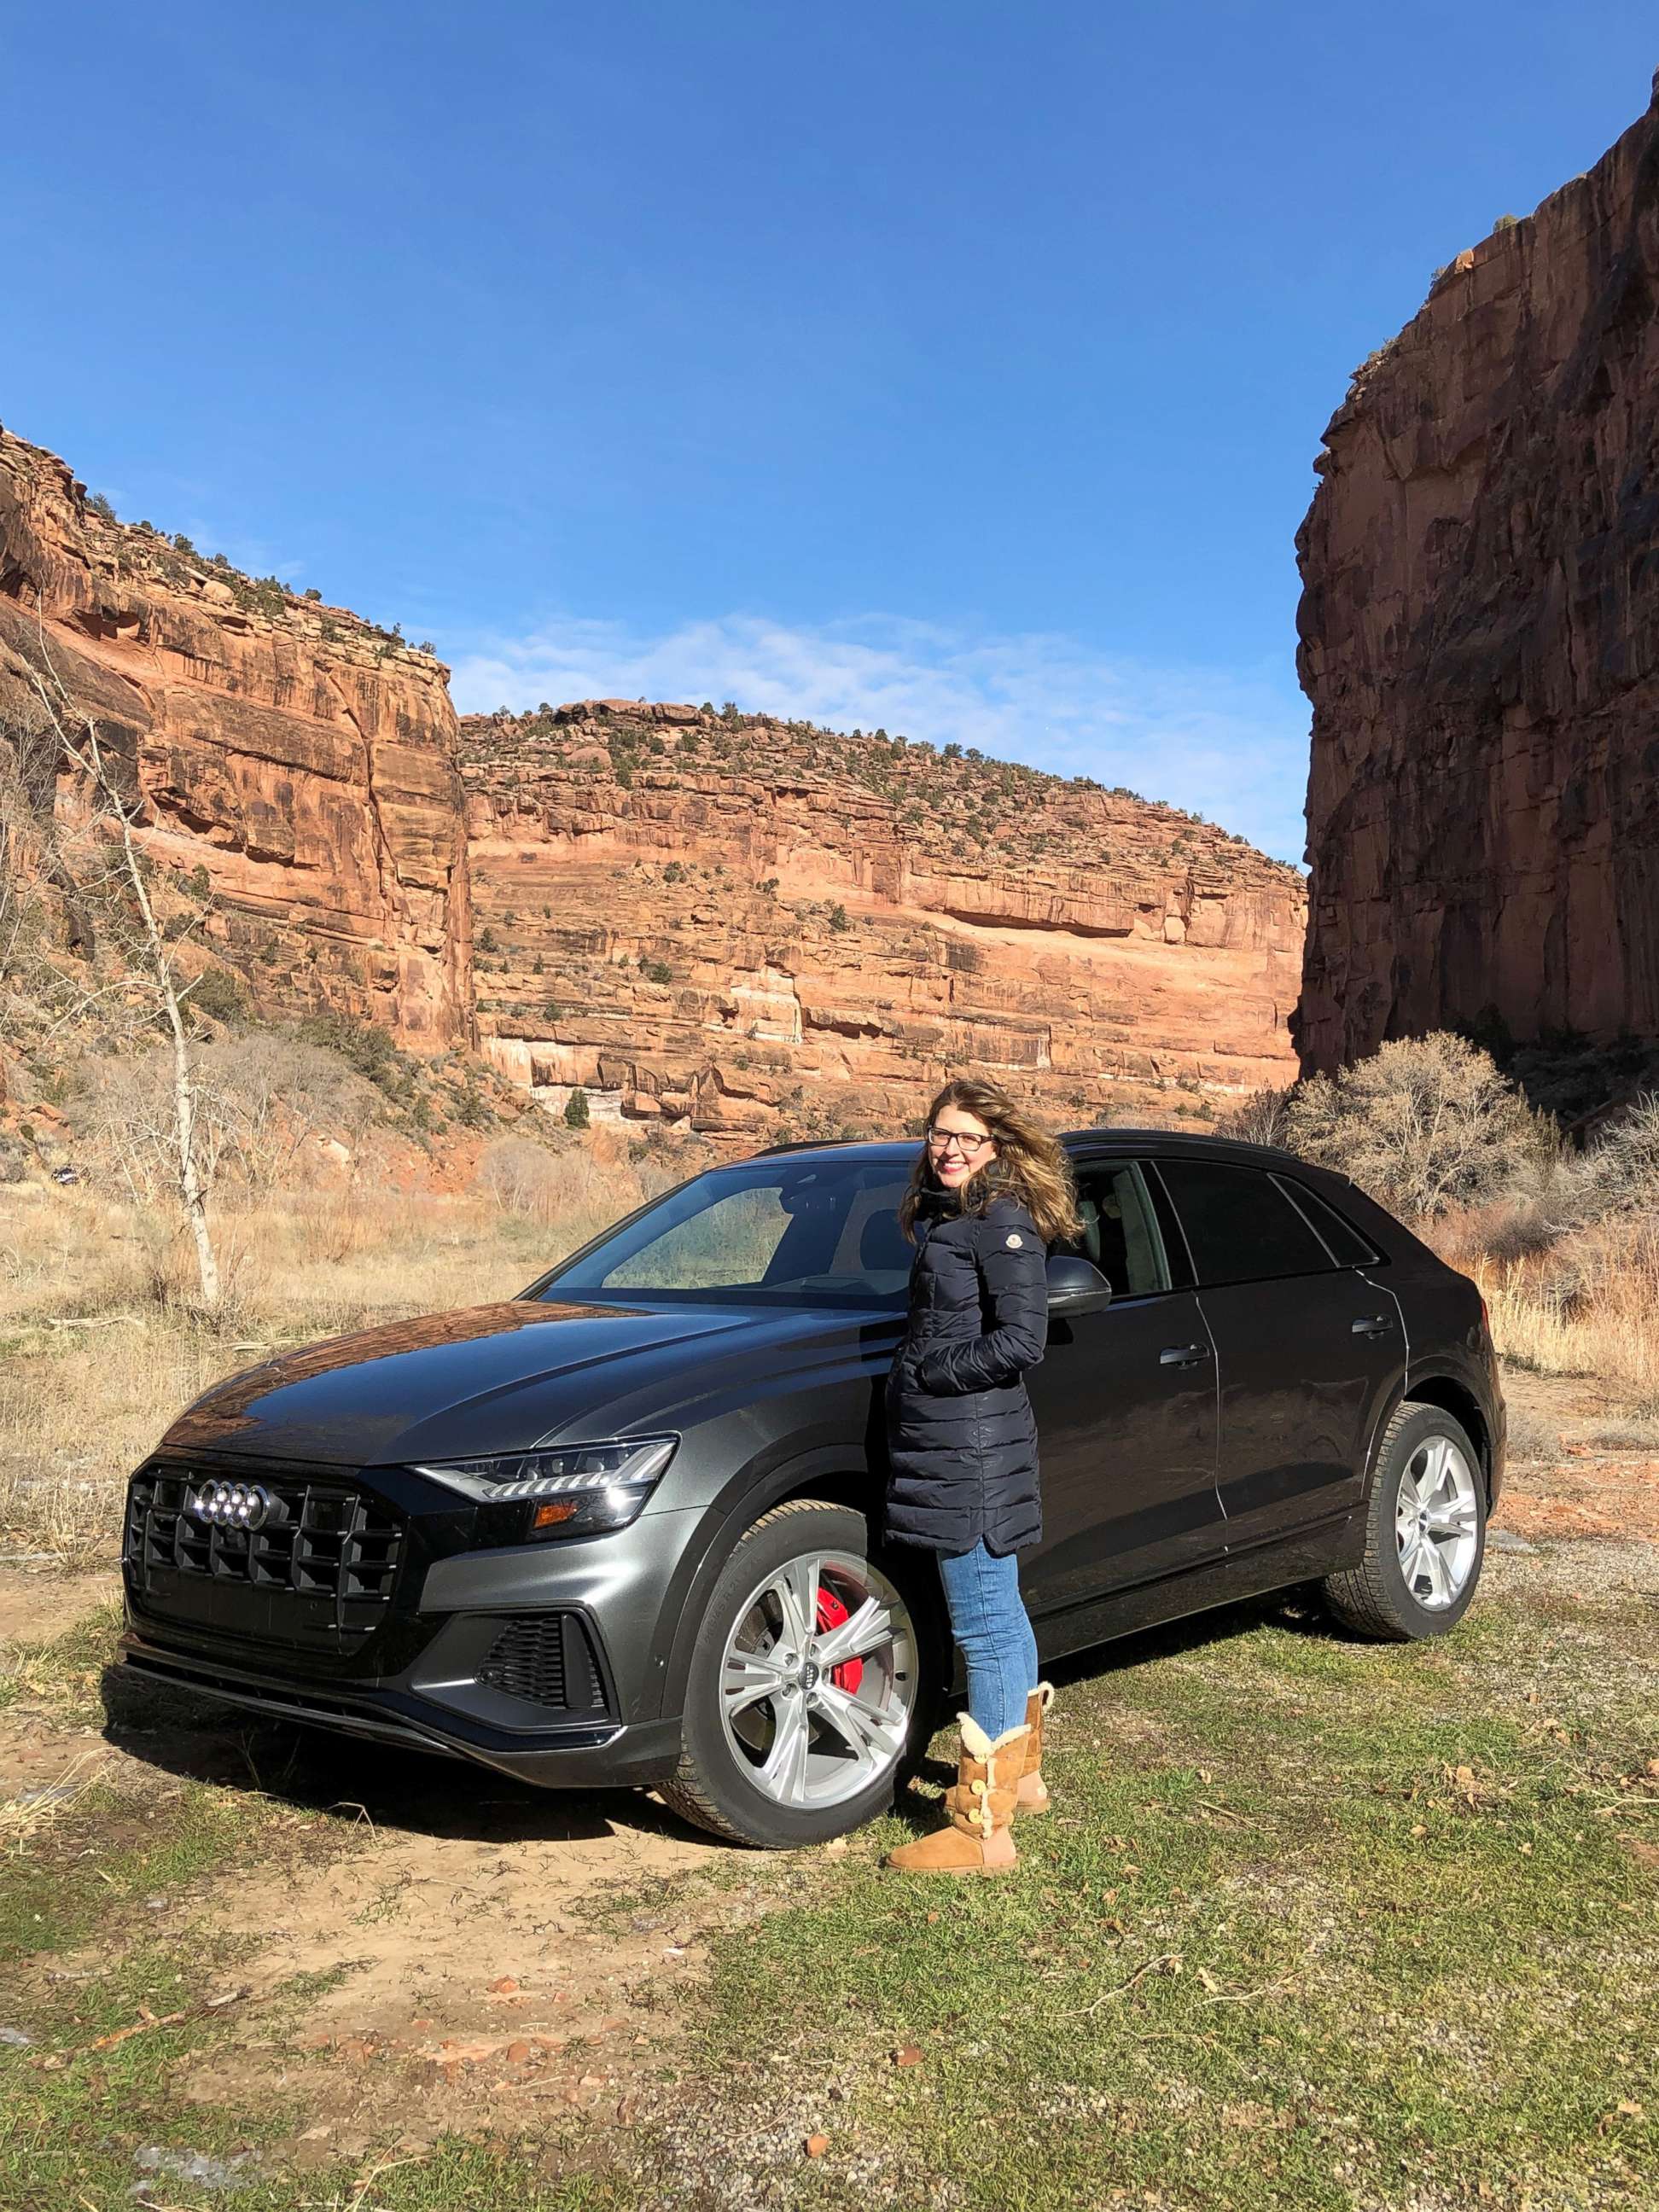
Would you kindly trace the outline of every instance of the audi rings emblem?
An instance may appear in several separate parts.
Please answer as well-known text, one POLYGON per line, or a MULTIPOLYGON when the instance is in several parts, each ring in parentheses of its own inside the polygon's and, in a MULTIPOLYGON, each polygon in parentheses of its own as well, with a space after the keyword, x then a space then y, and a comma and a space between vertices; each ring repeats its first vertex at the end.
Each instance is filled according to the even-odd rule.
POLYGON ((216 1526, 254 1530, 263 1526, 268 1517, 272 1502, 270 1494, 261 1485, 220 1480, 204 1481, 191 1498, 189 1510, 198 1519, 216 1526))

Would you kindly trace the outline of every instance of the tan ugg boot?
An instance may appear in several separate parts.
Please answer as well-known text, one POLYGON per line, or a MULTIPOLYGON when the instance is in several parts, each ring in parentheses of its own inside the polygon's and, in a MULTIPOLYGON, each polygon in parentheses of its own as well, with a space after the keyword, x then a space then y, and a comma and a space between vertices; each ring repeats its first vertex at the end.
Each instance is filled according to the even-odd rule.
POLYGON ((1018 1783, 1023 1771, 1029 1732, 1024 1725, 1008 1731, 992 1743, 968 1715, 960 1715, 961 1741, 957 1784, 946 1797, 946 1826, 890 1853, 884 1863, 901 1872, 961 1875, 1000 1873, 1018 1862, 1011 1832, 1018 1783))
POLYGON ((1050 1796, 1041 1771, 1043 1747, 1045 1715, 1054 1697, 1052 1685, 1044 1682, 1029 1694, 1026 1724, 1030 1731, 1024 1769, 1018 1785, 1016 1811, 1019 1814, 1043 1813, 1049 1808, 1050 1796))

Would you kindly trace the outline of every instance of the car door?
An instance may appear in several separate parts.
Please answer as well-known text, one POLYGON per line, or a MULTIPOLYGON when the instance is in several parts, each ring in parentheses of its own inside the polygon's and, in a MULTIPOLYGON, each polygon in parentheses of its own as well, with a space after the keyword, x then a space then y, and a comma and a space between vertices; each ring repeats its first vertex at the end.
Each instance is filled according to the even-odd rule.
POLYGON ((1357 1231, 1304 1183, 1264 1168, 1193 1157, 1164 1156, 1155 1164, 1184 1237, 1217 1357, 1219 1415, 1218 1483, 1229 1553, 1289 1536, 1356 1507, 1362 1496, 1370 1439, 1381 1413, 1403 1379, 1406 1343, 1399 1304, 1374 1277, 1379 1258, 1357 1231))
POLYGON ((1113 1286, 1113 1301, 1100 1311, 1052 1319, 1044 1360, 1027 1378, 1040 1436, 1044 1539, 1022 1562, 1022 1580, 1034 1618, 1051 1622, 1113 1590, 1157 1577, 1222 1552, 1221 1516, 1215 1486, 1216 1392, 1214 1353, 1182 1252, 1173 1269, 1150 1190, 1137 1162, 1119 1158, 1079 1158, 1074 1164, 1085 1232, 1072 1249, 1093 1261, 1113 1286))

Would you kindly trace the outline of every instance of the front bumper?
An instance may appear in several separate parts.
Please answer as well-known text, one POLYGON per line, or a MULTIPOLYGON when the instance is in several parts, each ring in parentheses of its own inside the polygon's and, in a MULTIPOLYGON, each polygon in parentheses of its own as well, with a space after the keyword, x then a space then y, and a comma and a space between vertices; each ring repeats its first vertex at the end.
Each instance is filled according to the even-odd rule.
MULTIPOLYGON (((179 1538, 170 1512, 130 1508, 126 1567, 127 1629, 118 1656, 134 1674, 194 1690, 259 1713, 477 1763, 547 1787, 651 1784, 672 1774, 680 1753, 679 1714, 663 1711, 670 1648, 680 1611, 676 1599, 700 1516, 685 1510, 648 1511, 627 1529, 582 1540, 500 1543, 498 1524, 407 1469, 318 1472, 307 1498, 328 1492, 328 1527, 247 1563, 247 1540, 224 1543, 224 1571, 207 1571, 200 1531, 179 1538), (343 1490, 398 1516, 398 1568, 385 1594, 349 1615, 310 1587, 329 1577, 354 1515, 338 1502, 343 1490)), ((243 1462, 236 1473, 297 1499, 307 1471, 243 1462)), ((156 1497, 154 1462, 134 1477, 134 1496, 156 1497)))
POLYGON ((200 1692, 275 1719, 321 1727, 335 1733, 471 1761, 543 1787, 649 1786, 671 1776, 679 1758, 681 1730, 678 1717, 626 1723, 607 1717, 549 1728, 506 1729, 450 1709, 415 1688, 377 1683, 345 1686, 246 1668, 153 1641, 130 1617, 129 1626, 118 1646, 118 1661, 139 1677, 200 1692))

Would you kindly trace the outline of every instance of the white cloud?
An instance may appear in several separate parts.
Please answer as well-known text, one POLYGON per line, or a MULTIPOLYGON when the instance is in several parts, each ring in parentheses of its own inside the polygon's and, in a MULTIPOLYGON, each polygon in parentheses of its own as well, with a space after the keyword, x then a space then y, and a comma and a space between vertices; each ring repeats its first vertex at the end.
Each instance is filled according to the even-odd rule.
POLYGON ((450 640, 455 699, 463 712, 605 696, 714 702, 846 729, 878 727, 941 744, 951 741, 1066 775, 1085 775, 1205 815, 1282 859, 1301 860, 1308 719, 1299 692, 1269 672, 1150 666, 1103 655, 1065 635, 1035 634, 975 637, 898 617, 876 615, 805 629, 748 615, 730 615, 650 635, 608 622, 555 617, 526 636, 450 640))

